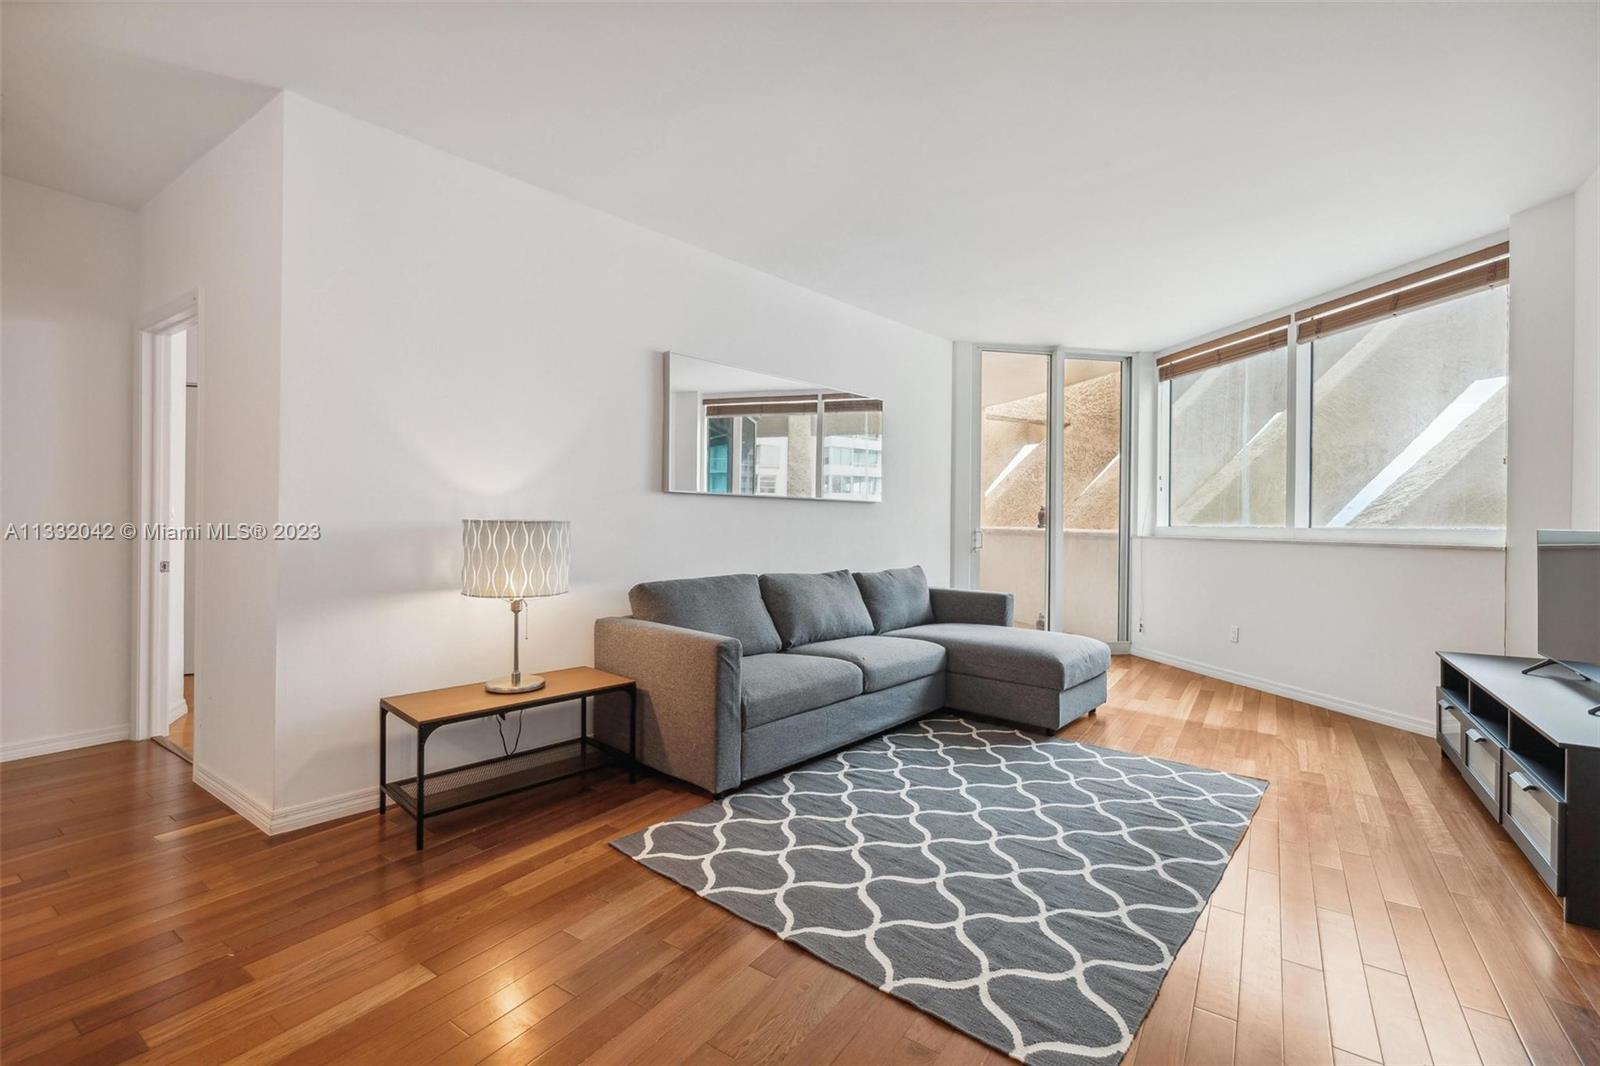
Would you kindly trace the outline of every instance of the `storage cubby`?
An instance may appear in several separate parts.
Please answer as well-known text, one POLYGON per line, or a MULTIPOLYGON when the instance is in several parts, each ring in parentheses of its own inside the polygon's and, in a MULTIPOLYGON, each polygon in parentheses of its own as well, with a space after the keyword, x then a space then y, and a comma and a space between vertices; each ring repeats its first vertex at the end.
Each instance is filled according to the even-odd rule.
POLYGON ((1459 706, 1465 709, 1468 705, 1469 682, 1463 673, 1446 661, 1441 661, 1439 686, 1444 696, 1450 698, 1459 706))
POLYGON ((1561 802, 1566 795, 1566 759, 1564 750, 1544 736, 1523 719, 1513 713, 1511 720, 1510 752, 1520 767, 1548 793, 1561 802))
POLYGON ((1509 746, 1509 711, 1506 705, 1478 685, 1469 685, 1468 702, 1468 710, 1476 725, 1480 727, 1501 747, 1509 746))

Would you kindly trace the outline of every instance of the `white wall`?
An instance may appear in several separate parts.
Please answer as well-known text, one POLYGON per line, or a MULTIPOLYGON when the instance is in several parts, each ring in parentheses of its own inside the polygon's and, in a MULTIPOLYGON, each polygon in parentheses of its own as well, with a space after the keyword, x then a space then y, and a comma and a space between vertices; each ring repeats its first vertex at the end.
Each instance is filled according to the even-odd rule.
MULTIPOLYGON (((524 669, 591 662, 593 618, 626 610, 626 589, 639 580, 708 573, 922 564, 936 583, 947 579, 949 554, 951 345, 590 209, 292 96, 286 103, 281 518, 321 524, 323 539, 278 548, 277 809, 290 824, 370 805, 375 795, 377 699, 384 694, 480 680, 509 669, 509 610, 499 601, 464 599, 458 592, 460 518, 474 516, 570 519, 573 523, 572 592, 530 604, 524 669), (885 501, 875 505, 669 495, 662 491, 663 348, 849 389, 885 399, 885 501)), ((439 734, 437 759, 499 753, 492 727, 439 734)), ((575 714, 532 711, 525 741, 572 734, 575 714)), ((409 736, 397 728, 391 755, 409 754, 409 736)))
POLYGON ((1573 390, 1572 522, 1577 528, 1600 529, 1600 170, 1591 175, 1575 195, 1574 299, 1575 303, 1573 390))
POLYGON ((1572 518, 1574 420, 1573 377, 1575 225, 1574 197, 1569 195, 1512 216, 1510 227, 1512 270, 1510 318, 1510 379, 1508 397, 1506 616, 1506 642, 1509 655, 1537 655, 1537 529, 1569 527, 1572 518))
MULTIPOLYGON (((275 99, 151 200, 141 211, 141 305, 147 315, 195 291, 200 299, 199 368, 206 390, 198 408, 198 510, 212 521, 272 523, 277 518, 282 244, 283 106, 275 99)), ((277 548, 270 541, 199 542, 196 553, 196 680, 195 779, 257 820, 272 807, 277 621, 277 548)))
POLYGON ((1502 652, 1503 553, 1498 550, 1158 537, 1135 538, 1131 613, 1134 653, 1333 709, 1430 733, 1438 649, 1498 654, 1502 652), (1228 642, 1232 624, 1240 628, 1239 644, 1228 642))
MULTIPOLYGON (((0 502, 4 523, 74 521, 120 523, 134 519, 132 448, 138 293, 137 218, 130 212, 6 178, 0 191, 3 234, 3 334, 0 502)), ((5 582, 0 607, 0 756, 14 758, 127 737, 131 722, 131 642, 132 548, 120 539, 48 543, 5 540, 0 556, 5 582)))

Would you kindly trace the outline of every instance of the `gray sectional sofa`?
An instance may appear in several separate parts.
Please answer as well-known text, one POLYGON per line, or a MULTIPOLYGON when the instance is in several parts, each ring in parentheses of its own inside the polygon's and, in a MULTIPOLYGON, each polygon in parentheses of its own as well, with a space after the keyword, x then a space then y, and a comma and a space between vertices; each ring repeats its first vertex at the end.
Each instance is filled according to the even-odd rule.
MULTIPOLYGON (((929 587, 920 567, 869 573, 730 575, 643 583, 630 590, 631 617, 601 618, 595 628, 595 666, 637 679, 639 690, 638 742, 643 763, 716 794, 947 707, 1052 733, 1105 700, 1109 647, 1088 637, 1015 628, 1010 594, 929 587)), ((601 740, 626 748, 626 697, 602 697, 596 706, 595 733, 601 740)))

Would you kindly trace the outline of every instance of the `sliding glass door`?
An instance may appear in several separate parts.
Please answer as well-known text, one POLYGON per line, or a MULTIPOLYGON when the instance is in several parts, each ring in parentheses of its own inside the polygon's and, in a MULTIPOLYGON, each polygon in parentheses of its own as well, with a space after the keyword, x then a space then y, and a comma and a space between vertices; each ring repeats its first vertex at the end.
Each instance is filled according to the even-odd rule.
POLYGON ((982 350, 979 354, 979 526, 980 562, 977 575, 979 588, 1013 594, 1017 626, 1046 628, 1048 611, 1048 448, 1046 416, 1051 364, 1049 354, 1023 351, 982 350))
POLYGON ((1014 594, 1017 625, 1084 634, 1115 644, 1126 641, 1127 463, 1128 359, 1120 354, 1078 353, 1064 349, 986 347, 977 350, 977 530, 974 539, 977 587, 1014 594))
POLYGON ((1057 526, 1062 532, 1059 572, 1059 618, 1053 628, 1094 637, 1112 644, 1125 638, 1120 625, 1123 599, 1124 429, 1124 359, 1067 355, 1061 362, 1063 423, 1062 462, 1062 518, 1057 526))

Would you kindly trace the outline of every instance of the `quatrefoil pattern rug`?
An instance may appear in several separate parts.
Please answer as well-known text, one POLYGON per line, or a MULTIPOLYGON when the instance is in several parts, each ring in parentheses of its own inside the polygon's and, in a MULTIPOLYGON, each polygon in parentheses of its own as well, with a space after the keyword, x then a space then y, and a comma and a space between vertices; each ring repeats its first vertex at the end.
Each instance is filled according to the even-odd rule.
POLYGON ((1039 740, 1009 729, 941 715, 832 755, 616 842, 622 852, 731 911, 1022 1061, 1043 1064, 1119 1062, 1258 805, 1265 782, 1063 740, 1039 740))

